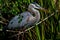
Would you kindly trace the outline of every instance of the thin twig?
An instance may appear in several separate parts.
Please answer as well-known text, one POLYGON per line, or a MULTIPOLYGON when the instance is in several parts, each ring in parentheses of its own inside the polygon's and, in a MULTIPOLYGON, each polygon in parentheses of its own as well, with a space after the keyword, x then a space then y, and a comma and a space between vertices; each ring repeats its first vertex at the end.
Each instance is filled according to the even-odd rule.
POLYGON ((11 38, 15 36, 17 36, 25 32, 20 32, 19 30, 19 33, 11 36, 8 38, 11 38))
POLYGON ((2 24, 3 24, 7 25, 8 24, 1 21, 0 22, 2 24))
POLYGON ((10 21, 6 19, 1 16, 0 17, 3 21, 5 21, 9 22, 10 21))
MULTIPOLYGON (((5 23, 5 22, 9 22, 10 21, 6 19, 1 16, 0 17, 2 20, 1 19, 0 23, 3 24, 7 25, 7 23, 5 23), (3 21, 4 21, 4 22, 3 22, 3 21)), ((1 14, 0 13, 0 15, 1 15, 1 14)))
POLYGON ((18 36, 17 39, 18 40, 19 40, 20 35, 16 35, 18 36))
MULTIPOLYGON (((5 31, 10 32, 14 32, 12 33, 16 32, 20 32, 19 31, 7 30, 5 31)), ((3 30, 1 29, 0 29, 1 32, 3 30)))
MULTIPOLYGON (((13 35, 10 37, 9 38, 19 35, 35 27, 36 26, 33 26, 27 29, 23 32, 19 32, 18 34, 13 35)), ((53 12, 52 14, 44 19, 38 23, 35 25, 37 25, 43 22, 55 14, 53 12)))

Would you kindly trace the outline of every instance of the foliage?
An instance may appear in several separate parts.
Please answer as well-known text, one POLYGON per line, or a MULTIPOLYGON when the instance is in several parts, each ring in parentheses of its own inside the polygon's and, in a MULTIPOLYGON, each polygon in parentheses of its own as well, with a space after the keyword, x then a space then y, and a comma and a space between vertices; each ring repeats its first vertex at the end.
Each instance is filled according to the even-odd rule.
MULTIPOLYGON (((60 11, 60 0, 0 0, 0 11, 1 15, 0 16, 1 16, 6 19, 10 21, 11 19, 12 18, 16 15, 21 13, 27 10, 28 5, 33 2, 36 2, 41 6, 45 8, 50 11, 50 13, 45 13, 40 11, 41 15, 40 19, 41 17, 40 21, 43 20, 43 19, 53 13, 52 12, 54 12, 56 14, 44 22, 40 24, 34 28, 28 31, 28 33, 25 33, 24 36, 20 35, 23 37, 21 38, 20 36, 21 39, 24 37, 26 40, 56 40, 60 39, 60 12, 56 12, 56 10, 60 11)), ((0 31, 0 39, 2 40, 4 36, 4 32, 3 35, 0 31), (2 38, 1 39, 1 37, 2 37, 2 38)), ((0 24, 0 28, 1 28, 6 25, 3 24, 0 24)), ((12 33, 8 33, 11 35, 12 35, 12 33)), ((3 19, 0 20, 1 22, 2 20, 3 19)), ((7 21, 7 23, 8 23, 8 22, 7 21)), ((11 38, 11 40, 12 40, 12 39, 11 38)))

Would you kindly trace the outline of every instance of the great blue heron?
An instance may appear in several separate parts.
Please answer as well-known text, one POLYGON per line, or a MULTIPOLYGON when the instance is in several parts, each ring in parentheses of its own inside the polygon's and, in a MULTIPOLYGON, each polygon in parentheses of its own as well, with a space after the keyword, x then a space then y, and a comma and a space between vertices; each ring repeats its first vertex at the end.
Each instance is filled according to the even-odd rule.
POLYGON ((45 11, 45 9, 41 7, 37 3, 32 3, 28 6, 28 11, 24 12, 23 13, 19 14, 16 16, 9 22, 9 24, 8 24, 8 29, 15 29, 15 28, 24 28, 24 27, 28 27, 31 26, 37 23, 40 20, 40 14, 38 10, 38 9, 41 10, 45 11), (34 14, 32 15, 32 14, 34 14), (34 15, 34 16, 33 16, 34 15))

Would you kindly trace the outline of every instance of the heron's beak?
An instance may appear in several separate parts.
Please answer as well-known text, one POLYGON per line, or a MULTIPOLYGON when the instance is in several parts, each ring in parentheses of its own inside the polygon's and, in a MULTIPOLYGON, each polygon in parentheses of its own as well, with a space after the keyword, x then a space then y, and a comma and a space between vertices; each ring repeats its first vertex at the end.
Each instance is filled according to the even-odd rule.
POLYGON ((39 11, 40 10, 44 12, 48 13, 48 10, 44 8, 40 7, 39 11))

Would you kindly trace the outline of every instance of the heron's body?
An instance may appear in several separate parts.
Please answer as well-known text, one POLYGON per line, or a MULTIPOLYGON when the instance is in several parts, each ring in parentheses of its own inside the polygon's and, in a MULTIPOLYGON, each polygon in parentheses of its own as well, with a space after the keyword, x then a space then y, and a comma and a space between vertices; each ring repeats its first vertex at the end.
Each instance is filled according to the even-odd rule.
POLYGON ((39 21, 40 19, 40 14, 38 10, 36 9, 41 9, 41 8, 38 4, 34 3, 36 4, 30 4, 28 8, 28 11, 24 12, 20 14, 19 14, 12 19, 9 23, 8 25, 8 29, 10 29, 21 28, 27 26, 28 27, 33 25, 39 21), (31 15, 34 14, 36 16, 31 15))
POLYGON ((32 25, 34 23, 34 18, 31 13, 27 11, 20 14, 16 16, 9 23, 8 27, 9 29, 14 29, 14 28, 17 28, 20 27, 20 28, 25 26, 32 25), (31 20, 33 20, 31 21, 31 20), (19 22, 19 21, 21 21, 19 22), (22 18, 21 17, 22 17, 22 18), (21 18, 21 19, 20 19, 21 18))

